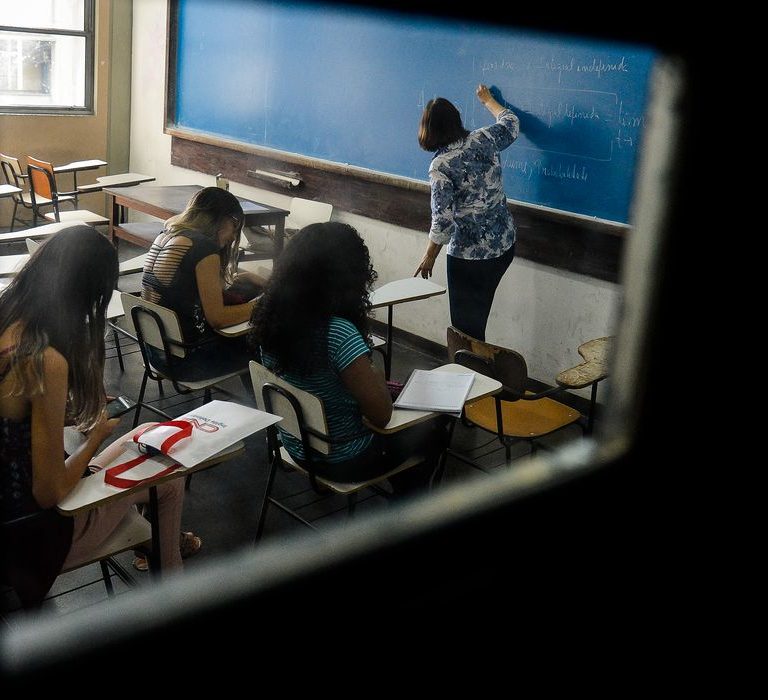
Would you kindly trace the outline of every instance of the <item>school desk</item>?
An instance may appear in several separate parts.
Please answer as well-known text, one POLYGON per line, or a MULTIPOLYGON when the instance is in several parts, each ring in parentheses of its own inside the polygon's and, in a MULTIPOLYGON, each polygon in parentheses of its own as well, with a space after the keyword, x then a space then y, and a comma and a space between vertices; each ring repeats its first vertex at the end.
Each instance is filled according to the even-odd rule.
POLYGON ((388 310, 386 348, 384 352, 385 372, 386 379, 390 378, 392 355, 393 311, 395 305, 427 298, 446 293, 446 288, 420 277, 411 277, 403 279, 392 281, 373 291, 370 296, 371 305, 373 309, 386 306, 388 310))
POLYGON ((38 240, 44 239, 61 230, 69 227, 78 225, 78 222, 58 222, 44 225, 19 231, 9 232, 0 234, 0 243, 14 243, 23 242, 27 239, 38 240))
POLYGON ((125 275, 132 274, 143 271, 145 261, 148 253, 144 253, 119 263, 119 275, 125 275))
POLYGON ((135 186, 147 182, 154 181, 156 178, 152 176, 135 173, 122 173, 105 176, 97 177, 95 183, 78 186, 77 189, 80 193, 98 192, 107 187, 118 187, 135 186))
POLYGON ((0 187, 0 198, 9 197, 21 192, 21 188, 16 187, 12 185, 6 184, 2 184, 0 187))
MULTIPOLYGON (((375 426, 364 419, 365 424, 373 431, 384 434, 389 434, 397 432, 440 415, 445 415, 439 412, 426 411, 398 408, 393 408, 392 416, 386 426, 380 428, 375 426)), ((465 402, 468 403, 501 392, 502 385, 499 381, 476 372, 475 377, 465 402)), ((471 371, 464 366, 454 363, 450 363, 433 369, 432 371, 454 372, 458 373, 471 371)))
POLYGON ((592 385, 591 395, 587 426, 587 434, 592 432, 596 402, 598 383, 609 376, 609 362, 613 352, 614 337, 602 337, 585 342, 578 347, 579 354, 584 358, 585 362, 559 373, 556 378, 556 382, 562 387, 570 389, 579 389, 592 385))
POLYGON ((139 490, 149 489, 150 505, 149 512, 152 531, 152 551, 150 555, 150 571, 155 575, 160 574, 160 545, 158 520, 157 485, 176 478, 186 477, 196 472, 218 465, 243 454, 245 450, 244 443, 239 441, 228 449, 193 467, 185 468, 181 467, 170 473, 152 480, 149 484, 145 484, 124 489, 119 489, 106 484, 104 480, 104 470, 98 471, 80 480, 70 493, 57 505, 57 510, 63 515, 74 516, 121 499, 139 490))
POLYGON ((124 315, 124 310, 122 305, 121 294, 118 290, 113 290, 106 312, 106 319, 109 321, 113 321, 124 315))
POLYGON ((0 187, 0 199, 6 197, 10 197, 23 191, 19 188, 9 184, 2 184, 0 187))
MULTIPOLYGON (((194 194, 203 188, 198 185, 150 186, 141 185, 132 187, 106 188, 102 190, 111 198, 109 236, 116 244, 120 238, 146 248, 150 247, 154 237, 143 237, 131 232, 131 228, 135 224, 122 224, 121 208, 137 211, 159 218, 163 221, 183 211, 194 194)), ((245 214, 245 220, 247 224, 276 226, 274 242, 276 257, 282 251, 285 219, 289 211, 238 197, 245 214)))
POLYGON ((29 259, 29 254, 17 254, 13 255, 6 255, 0 256, 0 277, 13 277, 23 266, 29 259))
POLYGON ((56 175, 61 174, 66 174, 71 173, 73 177, 73 187, 76 208, 78 203, 77 189, 78 191, 77 178, 78 172, 97 169, 106 166, 108 162, 98 159, 91 159, 89 160, 75 161, 59 166, 54 166, 54 172, 56 175))

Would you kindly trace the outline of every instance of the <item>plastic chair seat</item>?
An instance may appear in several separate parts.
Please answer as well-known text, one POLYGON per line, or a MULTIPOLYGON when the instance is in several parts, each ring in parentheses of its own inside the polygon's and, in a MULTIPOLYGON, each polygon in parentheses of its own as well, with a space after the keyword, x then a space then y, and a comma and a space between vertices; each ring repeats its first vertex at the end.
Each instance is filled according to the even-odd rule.
MULTIPOLYGON (((447 345, 456 362, 473 370, 492 377, 501 382, 504 388, 502 393, 465 405, 464 417, 467 422, 496 435, 504 447, 507 463, 511 458, 511 445, 519 441, 528 441, 532 453, 536 452, 538 439, 552 434, 573 424, 578 424, 584 430, 581 413, 564 403, 548 396, 561 390, 558 386, 536 393, 527 390, 528 376, 527 365, 522 355, 514 350, 475 339, 451 326, 447 330, 447 345)), ((474 461, 452 453, 473 467, 481 468, 474 461)))
MULTIPOLYGON (((508 437, 527 439, 542 437, 578 421, 581 416, 579 412, 560 402, 546 397, 533 401, 501 401, 501 407, 503 434, 508 437)), ((494 397, 488 397, 464 407, 467 420, 490 432, 497 432, 496 401, 494 397)))
POLYGON ((80 222, 92 225, 104 225, 109 224, 109 219, 101 215, 95 213, 88 210, 79 209, 70 211, 60 211, 57 218, 56 213, 51 212, 44 214, 44 218, 50 221, 66 223, 73 222, 80 222))
POLYGON ((188 351, 196 345, 185 343, 180 323, 175 312, 170 309, 123 292, 120 296, 128 326, 128 332, 137 340, 144 365, 144 371, 134 419, 134 426, 138 424, 140 412, 143 407, 159 415, 168 416, 167 414, 144 401, 147 379, 157 381, 165 379, 172 383, 176 391, 182 394, 198 390, 204 390, 204 401, 211 401, 211 390, 215 385, 228 379, 247 374, 249 370, 248 366, 223 375, 197 380, 186 380, 178 377, 176 371, 188 351), (149 347, 162 352, 161 360, 151 361, 149 347))
POLYGON ((255 541, 260 541, 269 505, 273 505, 292 518, 313 529, 317 529, 312 523, 301 516, 298 511, 272 495, 274 481, 278 467, 293 470, 308 479, 313 490, 321 494, 327 491, 347 497, 347 514, 352 517, 356 504, 357 494, 365 489, 373 489, 388 498, 389 494, 378 485, 390 477, 424 463, 425 455, 414 454, 406 458, 387 472, 359 482, 344 482, 332 480, 314 473, 314 458, 311 451, 326 455, 331 453, 333 441, 330 435, 324 404, 320 398, 293 385, 276 375, 259 363, 251 361, 249 366, 259 408, 283 417, 279 427, 309 447, 307 467, 298 464, 280 442, 276 425, 267 428, 269 469, 266 486, 259 511, 255 541))
POLYGON ((152 534, 150 522, 140 514, 135 508, 131 508, 112 534, 103 542, 101 546, 83 561, 76 562, 61 571, 64 573, 94 563, 98 562, 125 551, 150 546, 152 534))
POLYGON ((162 378, 170 381, 174 381, 178 384, 192 391, 203 390, 226 380, 242 375, 247 370, 240 370, 223 375, 209 378, 202 380, 184 380, 175 378, 172 374, 167 372, 151 363, 150 364, 150 370, 162 378))
MULTIPOLYGON (((31 192, 23 192, 22 195, 23 202, 31 207, 33 203, 31 192)), ((42 196, 36 196, 37 205, 41 206, 52 203, 52 200, 42 196)), ((58 197, 58 202, 74 202, 74 196, 68 195, 62 195, 58 197)))
MULTIPOLYGON (((382 481, 392 476, 417 465, 423 462, 423 457, 413 456, 407 459, 391 471, 367 481, 357 482, 343 482, 330 480, 322 477, 316 477, 316 480, 319 485, 341 495, 348 495, 377 484, 382 481)), ((308 471, 294 461, 284 446, 280 450, 282 461, 296 471, 306 477, 310 477, 308 471)))
MULTIPOLYGON (((132 585, 136 582, 113 557, 125 551, 136 549, 148 551, 151 544, 152 534, 150 522, 141 515, 135 507, 130 507, 110 536, 96 549, 80 560, 73 562, 57 573, 56 577, 96 563, 101 565, 101 578, 87 584, 102 580, 109 596, 114 595, 110 569, 126 584, 132 585)), ((11 591, 15 591, 23 608, 34 608, 41 604, 50 594, 53 580, 38 580, 40 574, 34 562, 23 565, 21 570, 17 569, 15 561, 12 557, 9 562, 4 562, 5 566, 15 567, 0 571, 0 580, 2 586, 11 591)), ((35 514, 2 524, 4 537, 15 538, 20 535, 14 528, 24 527, 23 521, 37 518, 39 514, 35 514)), ((54 597, 78 590, 84 586, 79 585, 73 588, 50 596, 54 597)), ((35 546, 26 541, 25 546, 35 546)), ((8 543, 14 540, 9 538, 8 543)))

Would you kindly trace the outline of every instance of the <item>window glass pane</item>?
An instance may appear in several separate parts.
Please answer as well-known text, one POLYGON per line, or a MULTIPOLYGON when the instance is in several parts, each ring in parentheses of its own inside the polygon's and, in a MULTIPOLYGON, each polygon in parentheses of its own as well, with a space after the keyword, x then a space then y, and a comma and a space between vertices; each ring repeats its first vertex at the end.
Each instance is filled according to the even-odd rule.
POLYGON ((26 0, 20 1, 0 0, 0 25, 32 28, 84 30, 84 0, 26 0))
POLYGON ((4 32, 0 32, 0 106, 14 106, 18 105, 35 106, 85 107, 85 37, 77 37, 4 32))

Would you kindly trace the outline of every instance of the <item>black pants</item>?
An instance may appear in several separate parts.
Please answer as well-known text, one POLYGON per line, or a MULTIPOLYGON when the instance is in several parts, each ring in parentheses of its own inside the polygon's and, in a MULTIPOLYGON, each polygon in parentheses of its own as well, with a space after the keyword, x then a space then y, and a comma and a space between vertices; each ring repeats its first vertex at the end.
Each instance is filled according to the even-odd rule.
MULTIPOLYGON (((232 338, 215 337, 188 352, 186 358, 175 358, 174 368, 169 372, 165 360, 165 353, 152 347, 148 347, 151 363, 162 372, 167 372, 180 381, 201 381, 243 370, 248 370, 249 359, 255 359, 248 345, 246 335, 232 338)), ((255 399, 254 391, 248 371, 240 375, 240 381, 248 396, 255 399)))
POLYGON ((497 258, 482 260, 467 260, 447 255, 447 278, 448 282, 451 323, 454 327, 472 337, 484 341, 487 322, 497 287, 514 257, 515 245, 513 244, 505 253, 497 258))
POLYGON ((370 446, 362 453, 346 461, 335 463, 315 462, 315 470, 318 476, 340 481, 366 481, 391 470, 411 456, 417 456, 425 458, 423 464, 406 470, 388 479, 397 494, 406 494, 419 491, 425 488, 438 465, 440 457, 447 446, 448 429, 451 418, 447 416, 436 417, 407 429, 388 435, 376 433, 370 446))

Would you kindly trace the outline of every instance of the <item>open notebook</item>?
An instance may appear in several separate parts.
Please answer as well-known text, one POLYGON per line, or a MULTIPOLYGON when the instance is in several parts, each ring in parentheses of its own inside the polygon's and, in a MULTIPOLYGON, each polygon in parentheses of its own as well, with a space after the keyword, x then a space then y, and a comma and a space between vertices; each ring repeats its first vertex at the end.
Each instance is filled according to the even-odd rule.
POLYGON ((473 383, 475 374, 471 372, 452 372, 436 370, 424 370, 416 369, 412 373, 393 405, 398 408, 428 411, 443 412, 459 416, 473 383))

